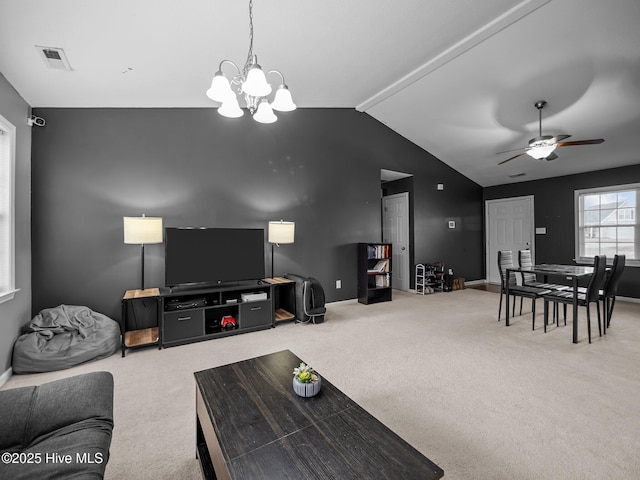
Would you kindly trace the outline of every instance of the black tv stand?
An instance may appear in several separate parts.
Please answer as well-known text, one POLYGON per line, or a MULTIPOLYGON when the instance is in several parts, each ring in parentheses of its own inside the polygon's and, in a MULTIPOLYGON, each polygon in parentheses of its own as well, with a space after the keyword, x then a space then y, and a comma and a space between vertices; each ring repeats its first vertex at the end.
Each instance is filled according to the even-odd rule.
POLYGON ((237 284, 213 285, 196 285, 174 286, 160 289, 161 304, 160 327, 160 335, 162 347, 167 347, 271 328, 274 326, 274 312, 272 300, 272 286, 253 279, 250 283, 237 281, 237 284), (223 318, 232 316, 237 324, 234 328, 223 328, 223 318))

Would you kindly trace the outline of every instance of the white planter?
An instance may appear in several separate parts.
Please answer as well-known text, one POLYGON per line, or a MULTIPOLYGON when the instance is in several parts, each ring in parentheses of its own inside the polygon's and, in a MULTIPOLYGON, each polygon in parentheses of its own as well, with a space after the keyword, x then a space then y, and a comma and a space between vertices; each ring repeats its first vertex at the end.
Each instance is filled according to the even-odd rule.
POLYGON ((320 391, 321 387, 321 379, 319 376, 315 382, 307 383, 303 383, 299 381, 294 377, 293 380, 293 389, 296 394, 302 397, 311 397, 316 395, 320 391))

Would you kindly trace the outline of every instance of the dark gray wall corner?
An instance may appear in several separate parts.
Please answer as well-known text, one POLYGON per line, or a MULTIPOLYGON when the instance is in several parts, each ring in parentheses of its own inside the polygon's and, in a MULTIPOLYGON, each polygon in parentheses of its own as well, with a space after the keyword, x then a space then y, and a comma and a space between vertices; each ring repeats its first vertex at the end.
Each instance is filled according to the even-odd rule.
MULTIPOLYGON (((33 312, 62 303, 84 305, 118 319, 123 291, 140 287, 140 247, 122 244, 122 217, 142 214, 162 216, 166 226, 193 226, 266 228, 268 220, 296 221, 296 243, 275 248, 275 274, 296 273, 317 277, 323 285, 328 301, 356 298, 356 242, 379 241, 381 233, 380 206, 380 168, 403 171, 414 174, 415 257, 445 261, 468 279, 482 279, 482 205, 482 189, 420 148, 367 115, 348 109, 303 109, 280 115, 277 124, 261 125, 247 116, 233 120, 223 118, 213 109, 48 109, 33 110, 48 121, 45 127, 33 132, 33 250, 33 312), (448 218, 457 219, 461 228, 452 233, 445 224, 448 218), (434 189, 438 181, 450 186, 443 194, 434 189), (342 289, 335 289, 336 279, 342 280, 342 289)), ((146 246, 146 286, 164 285, 164 245, 146 246)), ((270 275, 272 249, 265 241, 265 270, 270 275)))

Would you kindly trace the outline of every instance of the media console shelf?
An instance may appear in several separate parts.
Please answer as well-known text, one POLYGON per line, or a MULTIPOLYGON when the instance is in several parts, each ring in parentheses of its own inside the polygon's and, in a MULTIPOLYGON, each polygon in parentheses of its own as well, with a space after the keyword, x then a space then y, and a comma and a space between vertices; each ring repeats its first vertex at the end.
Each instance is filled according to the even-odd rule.
POLYGON ((255 283, 187 290, 165 288, 161 290, 162 305, 161 322, 161 341, 163 347, 167 347, 270 328, 274 326, 272 295, 272 286, 255 283), (232 317, 236 323, 234 328, 223 328, 224 317, 232 317))

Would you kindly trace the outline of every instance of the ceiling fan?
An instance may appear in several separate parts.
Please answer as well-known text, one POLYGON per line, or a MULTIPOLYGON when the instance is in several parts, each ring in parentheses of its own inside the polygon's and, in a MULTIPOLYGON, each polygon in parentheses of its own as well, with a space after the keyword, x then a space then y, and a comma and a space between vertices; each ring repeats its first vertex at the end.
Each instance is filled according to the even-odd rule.
MULTIPOLYGON (((554 136, 548 135, 542 135, 542 108, 546 105, 547 101, 541 100, 534 104, 539 112, 539 136, 532 138, 529 142, 528 146, 521 152, 497 164, 500 165, 526 154, 536 159, 540 160, 544 159, 549 160, 554 160, 559 157, 553 151, 559 147, 583 145, 600 144, 604 142, 604 139, 597 139, 573 141, 563 141, 572 135, 558 135, 554 136)), ((497 153, 500 154, 510 152, 516 150, 510 150, 497 153)))

